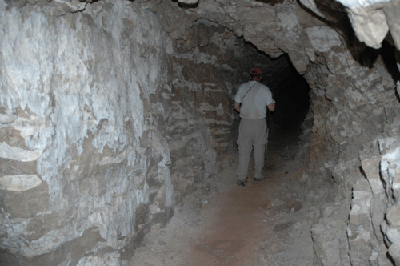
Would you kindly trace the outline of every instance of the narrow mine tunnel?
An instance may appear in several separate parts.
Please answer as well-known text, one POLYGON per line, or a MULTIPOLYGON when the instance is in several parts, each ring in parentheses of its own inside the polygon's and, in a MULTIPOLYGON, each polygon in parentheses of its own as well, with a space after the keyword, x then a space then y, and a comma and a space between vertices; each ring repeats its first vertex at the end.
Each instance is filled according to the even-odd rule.
POLYGON ((0 163, 1 167, 0 182, 0 265, 113 265, 118 266, 141 265, 400 265, 399 168, 400 151, 399 78, 400 46, 399 23, 400 5, 398 1, 250 0, 225 1, 221 0, 49 1, 16 1, 0 0, 0 163), (276 110, 268 116, 269 134, 263 180, 240 187, 236 185, 235 169, 238 162, 237 138, 240 115, 232 107, 239 85, 249 80, 249 71, 256 65, 264 72, 262 82, 270 88, 276 103, 276 110))

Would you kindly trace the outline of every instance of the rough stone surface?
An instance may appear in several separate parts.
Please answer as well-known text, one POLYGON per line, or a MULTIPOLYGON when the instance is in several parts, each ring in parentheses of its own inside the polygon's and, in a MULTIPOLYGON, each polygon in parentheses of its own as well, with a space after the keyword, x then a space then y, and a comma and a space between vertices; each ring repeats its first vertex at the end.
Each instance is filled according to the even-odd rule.
POLYGON ((172 41, 162 29, 159 20, 152 12, 140 9, 137 5, 124 1, 87 3, 71 2, 16 6, 1 1, 0 81, 1 131, 0 157, 2 170, 0 179, 1 189, 1 245, 2 265, 120 265, 119 252, 131 242, 139 241, 141 228, 155 219, 160 223, 165 223, 170 217, 173 204, 173 189, 169 172, 170 152, 165 139, 151 120, 148 103, 151 95, 167 82, 168 53, 172 51, 172 41))
MULTIPOLYGON (((1 137, 3 218, 2 251, 6 254, 4 264, 14 265, 15 261, 35 264, 68 264, 89 265, 94 264, 117 265, 129 257, 153 224, 167 222, 175 200, 179 202, 187 194, 193 192, 203 179, 212 178, 218 170, 217 160, 223 163, 225 151, 234 144, 232 131, 235 127, 232 109, 232 98, 239 84, 248 80, 248 72, 255 60, 261 67, 271 67, 269 58, 220 25, 204 20, 193 23, 187 39, 171 40, 161 28, 162 16, 156 16, 146 4, 97 2, 88 4, 78 13, 68 7, 69 3, 31 6, 11 4, 2 11, 2 16, 7 18, 2 26, 10 35, 3 38, 2 93, 1 137), (77 253, 73 246, 84 241, 91 243, 77 253), (21 35, 12 35, 12 27, 22 27, 21 35), (11 42, 18 42, 21 46, 13 47, 11 42)), ((180 9, 172 4, 171 8, 180 9)))
POLYGON ((386 16, 384 11, 377 8, 369 7, 362 7, 349 11, 349 16, 355 31, 359 40, 365 42, 369 46, 377 49, 381 47, 381 42, 386 36, 389 30, 389 26, 387 24, 386 16))
POLYGON ((1 30, 0 51, 0 143, 1 261, 3 265, 121 265, 132 254, 142 238, 154 224, 165 224, 171 216, 174 203, 193 191, 205 179, 212 178, 224 161, 224 152, 234 148, 234 134, 238 119, 232 109, 232 97, 238 84, 248 79, 248 71, 255 61, 266 70, 289 66, 285 60, 273 61, 285 54, 310 85, 311 106, 303 124, 302 150, 297 157, 309 164, 301 182, 310 190, 309 201, 328 204, 321 207, 321 219, 312 227, 316 265, 400 265, 400 245, 398 207, 399 115, 399 47, 398 2, 380 3, 369 1, 360 6, 351 1, 300 1, 225 1, 219 0, 181 1, 194 6, 184 7, 173 1, 51 1, 0 1, 1 30))
POLYGON ((350 259, 348 253, 348 241, 346 235, 346 222, 348 218, 348 209, 349 205, 346 201, 334 204, 326 204, 321 211, 323 217, 318 224, 313 225, 311 229, 312 236, 314 243, 314 250, 315 254, 314 265, 349 265, 350 259))
MULTIPOLYGON (((382 194, 382 185, 379 179, 379 154, 377 139, 386 134, 387 130, 386 123, 395 117, 398 103, 393 91, 394 83, 390 75, 386 72, 382 58, 377 59, 373 68, 365 67, 353 60, 349 52, 339 47, 325 53, 322 60, 327 63, 327 67, 317 67, 306 75, 306 80, 319 80, 318 86, 311 86, 318 100, 314 100, 314 134, 311 143, 310 165, 309 172, 311 177, 317 173, 333 180, 333 201, 338 202, 351 198, 350 220, 346 221, 338 221, 335 225, 338 240, 347 234, 350 258, 342 265, 390 265, 390 261, 386 257, 386 248, 383 244, 383 237, 380 231, 380 226, 384 218, 386 198, 382 194)), ((314 250, 319 250, 323 255, 319 255, 322 265, 335 265, 341 257, 329 257, 329 249, 321 249, 321 243, 315 242, 314 250)), ((329 231, 330 225, 323 225, 324 217, 318 225, 329 231)), ((313 182, 321 182, 319 178, 313 182)))

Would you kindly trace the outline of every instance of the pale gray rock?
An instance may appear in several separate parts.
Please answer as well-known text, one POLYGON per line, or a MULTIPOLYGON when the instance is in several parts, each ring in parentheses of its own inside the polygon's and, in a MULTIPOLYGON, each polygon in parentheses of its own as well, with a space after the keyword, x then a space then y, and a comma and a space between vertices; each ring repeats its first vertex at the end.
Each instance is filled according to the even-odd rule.
POLYGON ((329 27, 324 26, 326 27, 319 26, 321 27, 311 27, 306 29, 307 34, 310 39, 310 41, 315 51, 320 52, 326 52, 330 50, 333 46, 341 46, 342 43, 337 32, 333 30, 329 27))
POLYGON ((365 179, 359 179, 353 188, 353 197, 351 205, 349 224, 347 228, 347 234, 349 241, 350 258, 352 265, 367 265, 373 257, 374 261, 378 258, 373 253, 377 251, 375 246, 370 244, 373 242, 373 236, 371 230, 371 223, 370 219, 371 215, 371 203, 372 193, 368 181, 365 179))
POLYGON ((187 4, 192 5, 198 3, 198 0, 178 0, 178 2, 187 4))
POLYGON ((399 196, 399 185, 398 174, 400 170, 399 160, 400 158, 400 146, 398 140, 393 138, 379 140, 380 150, 383 156, 382 157, 381 167, 382 177, 386 186, 386 195, 387 203, 386 220, 382 225, 382 230, 387 240, 386 244, 389 246, 389 253, 397 265, 400 261, 399 259, 400 237, 399 231, 400 223, 398 200, 399 196), (393 198, 396 199, 394 202, 393 198))
POLYGON ((17 116, 13 115, 4 115, 0 114, 0 123, 4 124, 8 124, 14 122, 17 118, 17 116))
POLYGON ((325 18, 325 17, 319 10, 314 0, 300 0, 300 2, 312 11, 319 16, 323 18, 325 18))
POLYGON ((106 255, 100 256, 86 256, 79 260, 77 266, 89 266, 93 265, 100 266, 121 266, 120 255, 117 251, 112 253, 107 253, 106 255))
POLYGON ((385 38, 389 30, 389 28, 384 11, 377 7, 359 7, 361 8, 353 9, 349 10, 349 17, 352 23, 354 29, 359 40, 366 43, 367 45, 376 49, 380 48, 382 40, 385 38))
POLYGON ((398 19, 400 15, 400 4, 398 1, 394 1, 384 5, 383 10, 386 16, 386 20, 390 30, 390 32, 393 38, 395 46, 399 49, 400 45, 400 23, 398 19))
POLYGON ((393 0, 339 0, 337 1, 343 4, 343 5, 348 7, 352 9, 368 6, 381 3, 390 2, 393 0))
POLYGON ((329 266, 338 265, 350 265, 350 262, 348 254, 348 242, 346 236, 346 228, 345 223, 348 213, 347 214, 348 203, 343 202, 339 204, 328 204, 323 207, 322 208, 321 212, 324 218, 320 219, 319 223, 312 226, 311 231, 314 244, 314 251, 316 256, 316 260, 319 265, 329 266))
POLYGON ((377 49, 381 47, 382 42, 389 30, 394 40, 396 46, 399 50, 399 25, 398 21, 399 11, 399 5, 398 1, 386 0, 371 0, 367 1, 345 0, 339 0, 344 6, 348 7, 347 11, 353 27, 357 36, 360 41, 364 42, 368 45, 377 49))
POLYGON ((23 162, 27 162, 34 161, 38 159, 39 159, 42 154, 42 151, 38 150, 34 151, 29 150, 25 150, 18 147, 13 147, 9 145, 6 143, 0 143, 0 158, 15 160, 23 162))
MULTIPOLYGON (((162 29, 157 17, 149 11, 142 11, 130 2, 120 1, 113 3, 67 2, 73 12, 81 11, 58 18, 53 17, 53 11, 61 6, 55 4, 43 9, 38 6, 27 5, 19 9, 1 10, 2 21, 0 27, 4 33, 0 44, 2 83, 5 88, 0 94, 1 101, 8 117, 18 117, 3 120, 16 130, 25 141, 27 148, 13 147, 6 143, 0 143, 0 158, 26 162, 37 161, 37 166, 26 175, 7 175, 1 177, 2 190, 19 191, 38 200, 47 195, 47 200, 26 212, 16 212, 11 208, 18 208, 17 202, 9 197, 5 199, 8 208, 3 210, 1 228, 2 235, 1 247, 27 259, 42 256, 46 265, 57 265, 67 261, 66 257, 52 257, 51 253, 62 247, 68 247, 80 241, 103 241, 113 251, 123 248, 138 234, 139 215, 149 218, 148 223, 157 217, 159 222, 169 220, 173 203, 173 189, 168 168, 169 152, 161 134, 152 140, 151 145, 142 145, 140 141, 146 139, 149 126, 145 123, 146 102, 162 83, 166 82, 163 68, 171 41, 162 29), (142 203, 150 205, 148 213, 137 212, 142 203), (157 213, 150 214, 150 209, 158 209, 157 213), (149 196, 157 192, 159 197, 149 196), (146 34, 151 29, 152 35, 146 34), (161 163, 158 170, 158 159, 161 163)), ((102 265, 100 261, 114 261, 117 266, 119 258, 88 258, 80 260, 79 265, 102 265)), ((91 249, 89 243, 83 253, 71 254, 70 260, 75 261, 91 249)))
POLYGON ((38 186, 42 183, 42 180, 36 175, 5 175, 1 177, 0 178, 0 189, 3 189, 7 191, 25 191, 34 188, 38 186))

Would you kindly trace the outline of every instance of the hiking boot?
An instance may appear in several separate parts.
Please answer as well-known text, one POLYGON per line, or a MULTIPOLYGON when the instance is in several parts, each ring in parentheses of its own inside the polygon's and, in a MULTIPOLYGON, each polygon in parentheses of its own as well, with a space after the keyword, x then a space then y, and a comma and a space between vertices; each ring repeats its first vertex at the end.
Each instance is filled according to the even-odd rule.
POLYGON ((238 186, 242 186, 245 187, 246 185, 246 179, 241 179, 243 180, 238 180, 237 183, 238 186))
POLYGON ((259 178, 254 178, 254 181, 257 182, 264 180, 262 179, 264 178, 261 178, 257 179, 259 178))

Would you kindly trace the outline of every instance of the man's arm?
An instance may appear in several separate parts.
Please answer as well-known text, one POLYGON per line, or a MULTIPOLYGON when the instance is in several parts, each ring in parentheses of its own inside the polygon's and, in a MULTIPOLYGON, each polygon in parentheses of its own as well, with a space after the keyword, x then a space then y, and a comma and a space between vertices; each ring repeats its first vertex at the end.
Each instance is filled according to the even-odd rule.
POLYGON ((272 103, 267 106, 269 110, 273 112, 275 109, 275 103, 272 103))
POLYGON ((234 104, 234 109, 238 112, 240 112, 240 103, 239 103, 235 101, 234 104))

